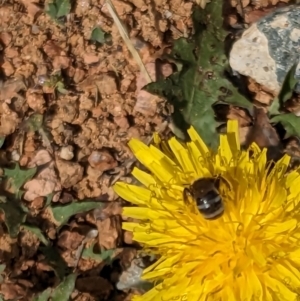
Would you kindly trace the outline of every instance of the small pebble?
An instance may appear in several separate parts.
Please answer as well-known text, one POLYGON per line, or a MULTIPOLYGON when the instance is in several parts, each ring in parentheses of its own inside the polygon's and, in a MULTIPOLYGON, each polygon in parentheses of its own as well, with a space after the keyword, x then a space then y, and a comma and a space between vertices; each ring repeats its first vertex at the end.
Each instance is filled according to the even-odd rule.
POLYGON ((38 84, 40 85, 44 85, 45 82, 49 80, 49 76, 44 74, 45 75, 39 75, 38 78, 38 84))
POLYGON ((86 236, 88 238, 96 238, 98 235, 98 230, 97 229, 93 229, 89 231, 86 236))
POLYGON ((116 160, 114 158, 109 152, 105 150, 103 150, 99 151, 97 150, 92 152, 88 159, 89 164, 94 168, 103 172, 114 168, 118 165, 116 160))
POLYGON ((20 159, 20 154, 17 152, 19 151, 13 150, 11 156, 12 160, 16 162, 18 162, 20 159))
POLYGON ((62 147, 60 150, 60 151, 59 155, 61 159, 68 160, 72 160, 74 156, 74 150, 73 146, 69 145, 69 146, 62 147))
POLYGON ((32 34, 38 34, 40 31, 38 26, 36 25, 32 25, 32 26, 31 30, 32 34))

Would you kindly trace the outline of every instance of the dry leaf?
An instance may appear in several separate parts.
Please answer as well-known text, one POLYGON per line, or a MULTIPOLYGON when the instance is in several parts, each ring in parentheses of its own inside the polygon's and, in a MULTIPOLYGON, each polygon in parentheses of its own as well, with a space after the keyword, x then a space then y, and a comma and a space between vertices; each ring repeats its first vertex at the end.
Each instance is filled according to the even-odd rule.
POLYGON ((282 156, 283 148, 278 135, 276 131, 272 126, 268 117, 264 109, 260 108, 254 107, 254 124, 251 129, 248 136, 247 135, 246 147, 248 147, 254 142, 261 148, 267 148, 268 150, 267 156, 269 160, 278 160, 282 156))

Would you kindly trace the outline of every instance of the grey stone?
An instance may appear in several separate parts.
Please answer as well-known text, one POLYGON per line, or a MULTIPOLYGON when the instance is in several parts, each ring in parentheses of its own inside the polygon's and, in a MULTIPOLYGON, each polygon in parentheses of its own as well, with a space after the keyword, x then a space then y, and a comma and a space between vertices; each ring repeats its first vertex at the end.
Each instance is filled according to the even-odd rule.
MULTIPOLYGON (((229 61, 232 69, 243 75, 251 77, 258 83, 268 88, 276 94, 280 91, 282 84, 287 73, 294 64, 298 63, 297 69, 295 73, 295 77, 300 80, 300 5, 293 5, 276 10, 249 27, 243 34, 239 40, 234 44, 230 53, 229 61)), ((297 88, 300 92, 300 83, 297 88)))

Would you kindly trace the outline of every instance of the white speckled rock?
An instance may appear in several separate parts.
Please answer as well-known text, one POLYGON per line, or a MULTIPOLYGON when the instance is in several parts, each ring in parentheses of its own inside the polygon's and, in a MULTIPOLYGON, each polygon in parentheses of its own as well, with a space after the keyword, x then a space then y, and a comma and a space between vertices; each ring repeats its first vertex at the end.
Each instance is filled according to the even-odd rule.
MULTIPOLYGON (((299 63, 295 75, 300 81, 300 66, 299 62, 300 52, 300 5, 294 5, 274 11, 251 26, 245 31, 240 39, 234 44, 230 53, 229 61, 233 70, 238 72, 243 75, 251 77, 258 83, 278 94, 282 85, 284 79, 287 73, 294 64, 299 63)), ((297 90, 300 90, 300 85, 298 85, 297 90)))

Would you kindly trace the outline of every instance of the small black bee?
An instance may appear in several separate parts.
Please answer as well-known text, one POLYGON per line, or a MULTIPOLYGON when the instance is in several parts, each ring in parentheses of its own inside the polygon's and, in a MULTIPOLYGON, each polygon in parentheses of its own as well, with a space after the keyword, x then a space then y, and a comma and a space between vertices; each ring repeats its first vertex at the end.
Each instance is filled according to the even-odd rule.
POLYGON ((184 202, 188 205, 190 205, 189 197, 193 199, 196 204, 196 206, 199 211, 205 219, 211 219, 209 220, 215 219, 223 215, 224 209, 224 204, 222 199, 218 191, 221 177, 207 177, 205 178, 201 178, 196 180, 189 188, 185 188, 183 192, 183 196, 184 202))

